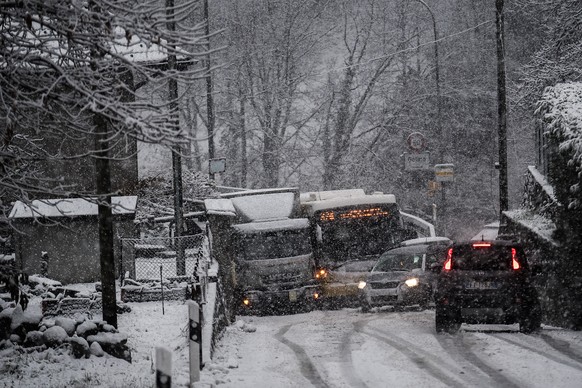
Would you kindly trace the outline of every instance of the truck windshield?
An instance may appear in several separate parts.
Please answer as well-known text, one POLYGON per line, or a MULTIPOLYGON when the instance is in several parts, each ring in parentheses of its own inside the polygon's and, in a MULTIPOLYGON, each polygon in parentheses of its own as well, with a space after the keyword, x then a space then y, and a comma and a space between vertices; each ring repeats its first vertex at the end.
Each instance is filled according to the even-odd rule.
POLYGON ((401 241, 403 234, 398 211, 395 205, 372 206, 347 208, 321 211, 315 215, 321 230, 321 239, 320 244, 323 257, 329 262, 345 261, 356 259, 361 259, 365 256, 378 255, 393 247, 401 241))
POLYGON ((296 230, 292 231, 271 232, 241 235, 241 249, 239 253, 243 256, 244 260, 264 260, 291 257, 303 255, 307 255, 311 253, 311 247, 309 243, 309 238, 307 230, 296 230))

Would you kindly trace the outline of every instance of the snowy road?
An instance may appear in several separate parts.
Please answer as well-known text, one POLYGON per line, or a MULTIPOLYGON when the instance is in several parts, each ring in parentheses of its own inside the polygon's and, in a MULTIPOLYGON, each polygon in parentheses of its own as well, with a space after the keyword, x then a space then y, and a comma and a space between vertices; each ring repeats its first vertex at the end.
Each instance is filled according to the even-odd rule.
POLYGON ((201 380, 225 387, 445 387, 582 387, 582 333, 546 326, 540 334, 526 335, 519 333, 517 325, 463 325, 458 335, 436 334, 434 330, 434 311, 379 312, 364 314, 353 308, 335 311, 316 311, 305 314, 270 317, 241 317, 237 324, 229 328, 216 351, 213 363, 206 366, 201 380))

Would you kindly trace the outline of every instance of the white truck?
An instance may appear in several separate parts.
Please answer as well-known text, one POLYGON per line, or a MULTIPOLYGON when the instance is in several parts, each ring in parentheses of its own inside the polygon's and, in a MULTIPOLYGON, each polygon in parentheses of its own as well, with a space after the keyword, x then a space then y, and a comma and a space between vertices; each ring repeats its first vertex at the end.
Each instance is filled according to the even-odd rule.
POLYGON ((317 286, 313 276, 314 272, 314 264, 309 235, 309 219, 299 217, 299 193, 296 188, 281 189, 249 190, 223 194, 220 198, 204 200, 211 234, 211 254, 219 263, 227 297, 237 312, 269 313, 284 310, 297 311, 309 306, 311 301, 317 296, 317 286))

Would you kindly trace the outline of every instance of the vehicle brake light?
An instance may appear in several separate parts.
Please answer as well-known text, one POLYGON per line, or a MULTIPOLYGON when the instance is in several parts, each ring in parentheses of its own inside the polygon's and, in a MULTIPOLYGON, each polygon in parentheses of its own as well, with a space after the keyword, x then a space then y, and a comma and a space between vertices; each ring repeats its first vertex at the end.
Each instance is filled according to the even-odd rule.
POLYGON ((452 255, 453 249, 451 248, 450 247, 447 253, 447 258, 444 264, 444 270, 447 271, 451 270, 452 268, 452 255))
POLYGON ((473 248, 486 248, 491 247, 491 243, 485 242, 477 242, 472 244, 473 248))
POLYGON ((512 266, 513 270, 519 270, 521 266, 517 259, 517 253, 515 248, 513 248, 511 249, 512 255, 512 266))

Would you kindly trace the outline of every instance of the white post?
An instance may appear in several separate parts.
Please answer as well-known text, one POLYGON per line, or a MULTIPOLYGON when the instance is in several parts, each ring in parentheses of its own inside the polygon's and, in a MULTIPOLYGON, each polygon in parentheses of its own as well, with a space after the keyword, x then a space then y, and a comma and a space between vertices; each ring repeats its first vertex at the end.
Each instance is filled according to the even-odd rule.
POLYGON ((156 388, 170 388, 171 386, 172 363, 171 356, 171 352, 167 348, 161 347, 156 347, 156 356, 155 360, 156 364, 156 388))
POLYGON ((200 381, 201 348, 201 336, 200 311, 199 304, 192 300, 188 300, 189 320, 189 345, 190 367, 190 384, 200 381))

